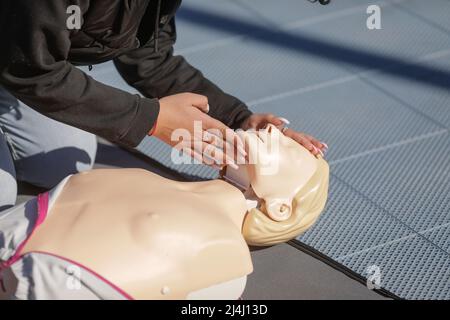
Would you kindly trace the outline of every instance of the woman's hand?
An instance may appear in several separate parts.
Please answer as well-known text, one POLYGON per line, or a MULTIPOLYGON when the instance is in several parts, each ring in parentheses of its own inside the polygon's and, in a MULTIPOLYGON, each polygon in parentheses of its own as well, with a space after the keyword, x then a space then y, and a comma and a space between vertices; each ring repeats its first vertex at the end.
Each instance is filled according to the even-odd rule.
POLYGON ((207 97, 201 95, 189 93, 183 93, 165 97, 159 100, 160 104, 160 113, 158 117, 156 126, 151 134, 171 146, 182 150, 189 155, 199 161, 208 165, 220 168, 227 164, 232 167, 237 168, 236 162, 237 156, 246 157, 242 141, 236 133, 221 122, 207 115, 209 111, 209 106, 207 97), (181 130, 188 132, 190 136, 181 143, 177 137, 176 130, 181 130))
MULTIPOLYGON (((289 124, 289 121, 283 118, 277 117, 272 114, 253 114, 243 122, 241 126, 243 130, 253 129, 257 130, 265 128, 268 124, 272 124, 276 126, 280 129, 284 127, 289 124)), ((289 128, 281 130, 285 135, 291 138, 296 141, 307 149, 316 156, 320 154, 322 157, 328 148, 326 144, 318 140, 311 136, 304 133, 297 132, 289 128)))

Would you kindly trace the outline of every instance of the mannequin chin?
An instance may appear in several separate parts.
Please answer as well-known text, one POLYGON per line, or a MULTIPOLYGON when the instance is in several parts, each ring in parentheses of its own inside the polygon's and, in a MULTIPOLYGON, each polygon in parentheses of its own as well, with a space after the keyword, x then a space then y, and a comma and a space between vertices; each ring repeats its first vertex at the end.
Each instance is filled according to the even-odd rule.
POLYGON ((245 286, 246 277, 253 269, 248 245, 265 246, 287 241, 297 236, 314 223, 325 205, 328 186, 328 165, 323 159, 314 157, 305 149, 279 132, 277 128, 271 126, 264 132, 241 132, 250 155, 259 160, 242 166, 238 171, 227 169, 224 178, 232 183, 221 180, 198 182, 181 182, 169 180, 140 169, 111 169, 95 170, 70 177, 49 193, 49 206, 45 220, 35 229, 24 246, 20 254, 46 253, 74 261, 98 274, 134 298, 139 299, 183 299, 190 298, 237 299, 245 286))

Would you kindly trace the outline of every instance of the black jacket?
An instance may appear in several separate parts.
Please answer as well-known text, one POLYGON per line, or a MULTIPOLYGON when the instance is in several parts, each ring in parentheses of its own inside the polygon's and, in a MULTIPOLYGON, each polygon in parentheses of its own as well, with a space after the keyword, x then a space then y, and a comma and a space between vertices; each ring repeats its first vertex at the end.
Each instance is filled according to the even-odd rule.
POLYGON ((211 108, 210 115, 236 129, 251 113, 241 101, 223 92, 181 57, 172 55, 176 37, 174 15, 182 0, 0 0, 0 84, 21 101, 48 117, 99 135, 112 141, 127 146, 137 146, 153 127, 159 113, 158 98, 181 92, 192 92, 206 95, 209 99, 211 108), (112 59, 123 78, 140 92, 145 98, 99 83, 73 65, 91 65, 112 59), (78 5, 81 9, 83 19, 81 30, 67 30, 67 10, 70 5, 78 5))

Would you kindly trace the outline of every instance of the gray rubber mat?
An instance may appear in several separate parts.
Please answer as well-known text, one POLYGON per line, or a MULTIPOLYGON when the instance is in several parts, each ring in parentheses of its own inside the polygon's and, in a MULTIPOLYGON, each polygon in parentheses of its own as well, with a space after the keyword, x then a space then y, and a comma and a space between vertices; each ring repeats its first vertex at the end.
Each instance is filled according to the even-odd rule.
POLYGON ((365 286, 342 273, 316 258, 288 244, 280 245, 251 252, 254 268, 254 272, 249 276, 244 294, 243 295, 244 300, 291 300, 295 299, 310 300, 314 299, 325 300, 384 300, 388 298, 381 295, 374 291, 370 290, 365 286), (297 272, 300 268, 303 272, 297 272))
MULTIPOLYGON (((178 16, 178 43, 175 49, 225 90, 243 99, 257 112, 272 112, 290 119, 293 128, 315 135, 330 145, 328 157, 332 174, 328 207, 316 225, 297 239, 364 277, 369 277, 374 268, 378 271, 382 287, 403 298, 418 299, 450 299, 450 19, 450 1, 444 0, 338 0, 326 7, 299 0, 185 0, 178 16), (366 29, 367 5, 377 4, 381 7, 382 30, 366 29)), ((195 180, 213 178, 218 172, 200 165, 175 166, 170 160, 170 149, 149 137, 137 148, 159 162, 195 180)), ((130 90, 116 74, 110 63, 94 68, 93 76, 114 86, 130 90)))

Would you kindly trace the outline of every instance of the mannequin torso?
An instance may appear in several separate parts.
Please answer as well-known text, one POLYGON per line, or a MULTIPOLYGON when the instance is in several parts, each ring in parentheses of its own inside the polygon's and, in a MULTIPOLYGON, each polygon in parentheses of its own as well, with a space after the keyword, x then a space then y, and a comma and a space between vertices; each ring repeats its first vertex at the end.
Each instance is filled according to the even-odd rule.
POLYGON ((188 293, 218 283, 245 276, 253 270, 247 246, 241 235, 242 222, 246 212, 245 198, 239 190, 221 180, 193 183, 174 182, 138 168, 118 170, 99 170, 74 176, 69 179, 43 224, 35 232, 22 252, 44 252, 59 255, 82 264, 101 275, 137 299, 185 299, 188 293))

